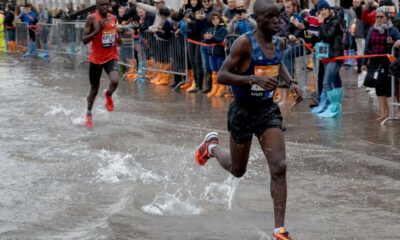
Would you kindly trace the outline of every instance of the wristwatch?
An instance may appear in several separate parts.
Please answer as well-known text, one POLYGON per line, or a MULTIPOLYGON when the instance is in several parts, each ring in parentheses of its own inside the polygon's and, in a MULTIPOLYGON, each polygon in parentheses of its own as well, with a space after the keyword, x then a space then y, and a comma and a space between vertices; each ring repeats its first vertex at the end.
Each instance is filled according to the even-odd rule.
POLYGON ((254 75, 250 75, 250 77, 249 84, 252 85, 254 80, 254 75))

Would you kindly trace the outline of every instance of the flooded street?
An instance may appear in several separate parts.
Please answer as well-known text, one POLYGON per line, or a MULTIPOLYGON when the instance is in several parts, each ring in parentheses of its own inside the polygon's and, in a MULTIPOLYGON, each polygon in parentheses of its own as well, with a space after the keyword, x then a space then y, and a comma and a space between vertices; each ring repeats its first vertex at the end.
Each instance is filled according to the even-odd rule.
MULTIPOLYGON (((86 97, 89 91, 88 68, 85 63, 80 67, 57 63, 48 64, 39 60, 0 56, 0 239, 229 239, 271 239, 273 224, 273 211, 269 188, 270 178, 266 161, 257 141, 254 138, 247 174, 241 179, 234 179, 212 159, 205 167, 198 167, 194 161, 194 151, 208 131, 219 131, 221 145, 227 147, 229 136, 226 125, 226 114, 230 99, 224 98, 208 99, 205 95, 174 92, 168 87, 144 83, 129 83, 122 80, 115 96, 115 111, 111 113, 104 108, 104 98, 101 94, 97 97, 93 112, 94 129, 88 130, 83 125, 83 117, 86 111, 86 97)), ((306 100, 292 112, 285 114, 288 173, 288 196, 286 226, 295 239, 377 239, 400 240, 400 121, 382 128, 375 120, 377 108, 366 92, 357 88, 357 79, 353 71, 344 70, 345 96, 344 113, 342 119, 320 119, 311 114, 306 100)), ((108 81, 103 72, 101 90, 107 87, 108 81)))

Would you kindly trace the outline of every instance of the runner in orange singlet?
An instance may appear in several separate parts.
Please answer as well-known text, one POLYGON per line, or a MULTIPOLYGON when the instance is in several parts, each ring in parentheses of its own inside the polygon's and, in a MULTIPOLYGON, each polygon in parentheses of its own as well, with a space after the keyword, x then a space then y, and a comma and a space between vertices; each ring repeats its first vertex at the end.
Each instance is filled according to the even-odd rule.
POLYGON ((87 99, 88 104, 85 119, 85 126, 89 128, 93 128, 92 115, 92 110, 93 104, 98 93, 102 71, 104 68, 110 79, 109 89, 104 89, 104 94, 106 101, 105 106, 108 111, 113 111, 114 106, 113 105, 112 95, 118 85, 118 77, 119 79, 117 62, 118 58, 117 43, 117 36, 116 17, 108 13, 109 5, 109 0, 96 0, 97 10, 96 12, 88 16, 86 20, 84 34, 82 40, 84 44, 86 44, 92 41, 92 50, 89 59, 90 65, 89 70, 89 74, 91 89, 87 99))

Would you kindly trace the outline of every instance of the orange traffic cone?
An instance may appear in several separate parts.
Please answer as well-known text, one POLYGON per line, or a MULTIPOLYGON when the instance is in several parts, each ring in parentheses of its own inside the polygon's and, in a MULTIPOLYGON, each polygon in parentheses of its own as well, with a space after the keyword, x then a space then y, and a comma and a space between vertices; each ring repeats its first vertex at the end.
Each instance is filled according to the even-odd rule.
POLYGON ((207 97, 211 97, 215 96, 218 90, 218 87, 219 85, 217 81, 217 77, 218 73, 216 72, 212 72, 212 85, 211 90, 207 95, 207 97))

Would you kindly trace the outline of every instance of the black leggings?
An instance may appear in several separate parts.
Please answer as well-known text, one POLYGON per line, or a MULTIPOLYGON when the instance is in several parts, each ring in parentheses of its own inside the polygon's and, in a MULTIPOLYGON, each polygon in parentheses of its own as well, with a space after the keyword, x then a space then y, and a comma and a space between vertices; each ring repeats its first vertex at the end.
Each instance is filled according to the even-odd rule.
POLYGON ((203 76, 202 57, 201 59, 200 45, 197 45, 192 43, 188 43, 188 56, 190 64, 192 67, 193 68, 196 85, 197 87, 201 89, 202 88, 203 76))
POLYGON ((36 34, 33 30, 29 29, 28 33, 29 35, 29 39, 34 42, 35 42, 35 38, 36 34))

